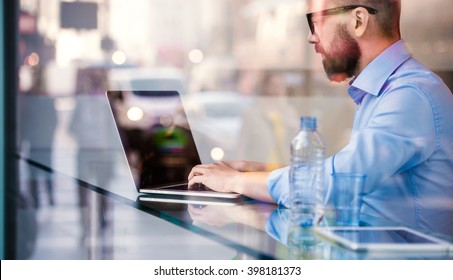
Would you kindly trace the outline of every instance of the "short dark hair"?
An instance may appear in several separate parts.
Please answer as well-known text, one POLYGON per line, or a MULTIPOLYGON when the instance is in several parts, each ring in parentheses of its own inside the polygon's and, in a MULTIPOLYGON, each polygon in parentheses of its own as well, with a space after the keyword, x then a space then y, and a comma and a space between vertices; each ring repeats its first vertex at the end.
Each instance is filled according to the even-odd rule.
POLYGON ((382 36, 390 38, 400 37, 400 26, 401 4, 401 0, 333 0, 338 6, 357 5, 361 5, 370 7, 375 9, 378 11, 374 16, 376 20, 378 27, 382 36))

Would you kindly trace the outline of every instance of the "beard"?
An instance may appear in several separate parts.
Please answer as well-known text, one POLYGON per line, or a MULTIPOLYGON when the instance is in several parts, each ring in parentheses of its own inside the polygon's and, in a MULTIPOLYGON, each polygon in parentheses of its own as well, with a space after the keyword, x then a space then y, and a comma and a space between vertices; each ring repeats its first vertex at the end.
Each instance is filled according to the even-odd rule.
POLYGON ((354 76, 358 67, 361 53, 358 43, 348 33, 345 25, 339 25, 336 30, 336 34, 327 51, 318 45, 318 51, 324 55, 322 63, 329 80, 340 82, 345 80, 354 76))

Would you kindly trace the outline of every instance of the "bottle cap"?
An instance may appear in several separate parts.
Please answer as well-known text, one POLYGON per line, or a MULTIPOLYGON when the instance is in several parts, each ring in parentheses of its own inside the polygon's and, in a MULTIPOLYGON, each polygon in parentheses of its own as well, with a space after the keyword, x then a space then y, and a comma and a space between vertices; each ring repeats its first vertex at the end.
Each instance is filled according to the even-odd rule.
POLYGON ((312 116, 302 116, 300 120, 300 126, 301 130, 315 131, 317 128, 317 118, 312 116))

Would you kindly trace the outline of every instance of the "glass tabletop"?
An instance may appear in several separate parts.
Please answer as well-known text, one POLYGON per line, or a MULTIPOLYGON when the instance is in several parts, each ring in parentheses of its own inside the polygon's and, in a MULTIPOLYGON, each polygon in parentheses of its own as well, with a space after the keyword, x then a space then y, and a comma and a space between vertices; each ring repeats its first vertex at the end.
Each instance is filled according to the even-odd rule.
MULTIPOLYGON (((115 192, 118 188, 103 188, 44 167, 32 160, 22 161, 22 165, 29 165, 54 175, 54 205, 44 204, 27 212, 23 210, 18 218, 31 213, 36 217, 36 232, 34 250, 29 257, 51 259, 69 258, 84 259, 216 259, 450 259, 448 252, 430 254, 418 251, 402 253, 393 251, 367 252, 350 250, 323 238, 309 230, 292 225, 289 218, 289 209, 252 200, 246 200, 235 203, 220 203, 208 205, 178 198, 168 201, 146 201, 132 188, 132 192, 115 192), (61 246, 66 248, 71 245, 78 248, 62 254, 61 246), (79 197, 77 203, 69 202, 74 199, 75 191, 79 197), (58 237, 62 230, 67 233, 58 237), (72 185, 71 191, 67 185, 72 185)), ((363 216, 361 226, 397 226, 389 221, 372 217, 363 216)), ((448 241, 449 237, 441 236, 448 241)))
MULTIPOLYGON (((46 121, 34 126, 32 121, 38 117, 29 111, 23 118, 23 123, 30 122, 20 142, 17 154, 19 170, 18 182, 16 248, 18 258, 45 259, 448 259, 453 257, 446 252, 434 255, 421 252, 405 254, 390 251, 377 254, 373 252, 359 252, 345 248, 299 227, 292 226, 288 217, 289 210, 275 205, 249 200, 220 203, 202 203, 175 198, 170 200, 145 199, 137 192, 111 113, 104 96, 80 97, 30 97, 22 100, 22 104, 34 104, 36 109, 46 121), (51 116, 52 112, 43 108, 59 108, 58 121, 51 116), (85 111, 75 115, 77 106, 81 106, 85 111)), ((400 226, 382 218, 361 216, 361 226, 400 226)), ((453 241, 452 237, 434 233, 429 233, 449 242, 453 241)))

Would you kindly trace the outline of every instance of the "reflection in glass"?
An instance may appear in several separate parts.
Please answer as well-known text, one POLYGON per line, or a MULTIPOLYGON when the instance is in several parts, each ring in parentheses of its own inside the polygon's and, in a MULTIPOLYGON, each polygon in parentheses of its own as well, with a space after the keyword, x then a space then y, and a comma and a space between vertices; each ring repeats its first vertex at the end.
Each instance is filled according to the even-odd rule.
POLYGON ((237 158, 261 162, 266 162, 276 164, 289 164, 290 158, 289 149, 292 139, 298 130, 298 122, 299 116, 296 109, 289 99, 286 81, 284 73, 274 72, 264 72, 257 95, 252 105, 242 114, 242 125, 240 130, 236 153, 237 158))
MULTIPOLYGON (((319 58, 307 43, 306 1, 194 0, 115 1, 109 0, 97 0, 97 29, 67 28, 54 13, 60 9, 61 0, 38 1, 21 0, 19 4, 19 26, 17 44, 20 92, 17 97, 19 153, 44 165, 107 189, 115 183, 122 184, 126 181, 121 168, 114 168, 122 156, 103 93, 108 90, 176 90, 191 98, 204 99, 209 116, 198 122, 200 127, 201 157, 212 163, 211 150, 217 146, 223 150, 223 159, 234 159, 238 152, 236 148, 243 123, 239 117, 250 107, 241 97, 254 97, 259 91, 260 73, 268 71, 283 73, 290 103, 297 108, 297 115, 310 113, 320 115, 330 155, 348 142, 354 108, 346 93, 346 85, 330 84, 324 76, 319 58)), ((45 230, 53 222, 71 226, 77 223, 79 207, 86 208, 83 228, 87 232, 94 232, 88 225, 114 211, 77 188, 69 192, 74 182, 58 181, 55 177, 26 164, 19 173, 22 191, 26 190, 26 197, 19 196, 17 221, 19 227, 16 240, 38 241, 34 247, 23 241, 17 245, 36 250, 32 257, 43 258, 89 258, 84 254, 65 254, 61 251, 71 246, 58 243, 57 233, 69 231, 53 229, 55 236, 45 230), (53 253, 48 243, 56 243, 53 253), (50 242, 39 238, 51 236, 50 242), (75 208, 77 215, 67 210, 75 208), (22 236, 27 231, 31 236, 22 236), (27 219, 32 222, 23 224, 27 219)), ((451 89, 453 85, 452 64, 453 37, 451 13, 453 2, 449 0, 418 1, 402 0, 402 32, 408 45, 416 58, 440 74, 451 89)), ((265 139, 264 144, 276 141, 271 133, 259 134, 250 138, 253 156, 285 161, 285 144, 275 153, 258 153, 254 151, 256 139, 265 139)), ((137 162, 137 142, 131 139, 128 156, 131 162, 137 162)), ((171 118, 162 117, 156 135, 172 124, 171 118)), ((271 118, 261 115, 257 121, 272 132, 271 118)), ((278 240, 287 245, 287 231, 278 240)), ((134 138, 137 131, 131 129, 127 134, 134 138)), ((435 205, 450 205, 442 200, 435 205)), ((17 255, 26 258, 30 252, 17 255)), ((262 97, 268 101, 274 97, 262 97)), ((221 158, 216 151, 215 159, 221 158)))
MULTIPOLYGON (((288 259, 306 259, 310 260, 319 259, 329 259, 330 255, 325 255, 325 248, 330 249, 330 247, 324 242, 320 240, 314 235, 310 229, 300 227, 295 225, 289 229, 288 242, 288 259)), ((328 250, 327 253, 331 253, 328 250)))

